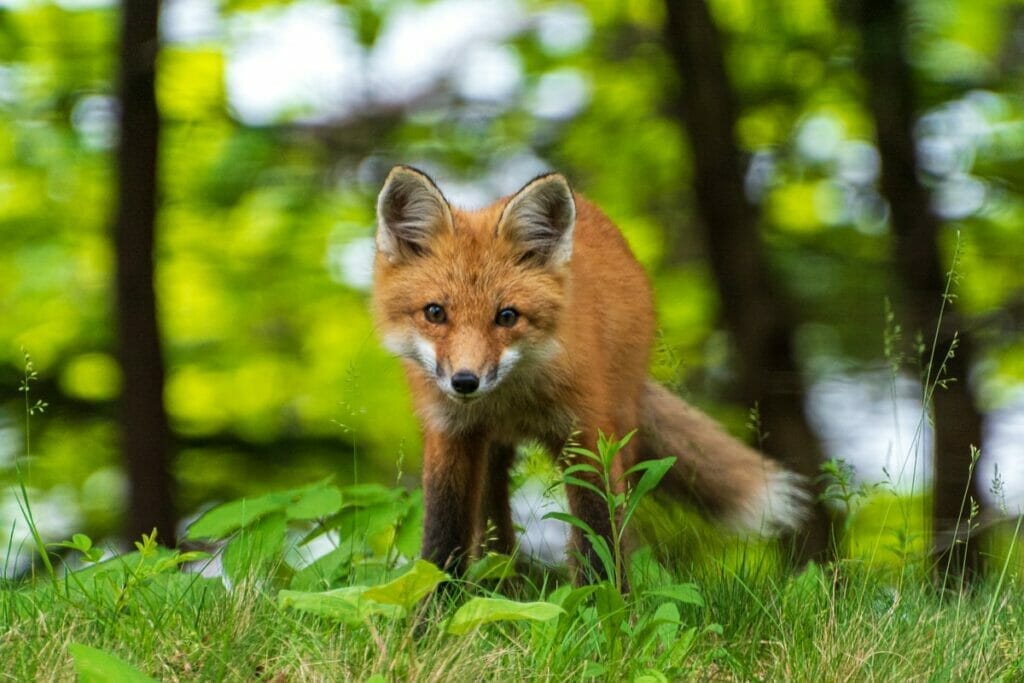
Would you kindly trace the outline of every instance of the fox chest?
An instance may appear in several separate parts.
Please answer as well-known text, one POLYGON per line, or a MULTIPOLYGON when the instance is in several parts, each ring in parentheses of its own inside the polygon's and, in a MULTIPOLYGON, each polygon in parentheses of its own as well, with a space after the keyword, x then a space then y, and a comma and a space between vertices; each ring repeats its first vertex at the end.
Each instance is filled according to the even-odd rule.
POLYGON ((470 403, 460 404, 448 399, 421 407, 420 416, 433 429, 450 434, 478 432, 486 435, 489 440, 511 444, 515 444, 524 440, 537 440, 549 446, 560 445, 571 435, 577 424, 577 411, 568 401, 560 400, 546 392, 536 392, 512 387, 510 391, 503 391, 470 403))

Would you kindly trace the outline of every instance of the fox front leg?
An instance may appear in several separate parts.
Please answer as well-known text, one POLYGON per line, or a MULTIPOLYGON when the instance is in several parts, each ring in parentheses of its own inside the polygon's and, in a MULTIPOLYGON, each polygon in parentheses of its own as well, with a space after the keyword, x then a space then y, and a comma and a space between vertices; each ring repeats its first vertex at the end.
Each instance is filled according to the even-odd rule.
POLYGON ((498 553, 512 554, 516 544, 516 537, 511 514, 510 501, 510 470, 516 454, 515 446, 503 443, 492 443, 488 450, 488 459, 483 501, 481 506, 480 525, 477 545, 498 553))
POLYGON ((486 466, 486 447, 480 435, 459 435, 455 437, 434 433, 427 433, 424 440, 423 484, 425 513, 421 556, 457 576, 464 567, 466 558, 471 550, 476 523, 481 514, 481 502, 486 466))

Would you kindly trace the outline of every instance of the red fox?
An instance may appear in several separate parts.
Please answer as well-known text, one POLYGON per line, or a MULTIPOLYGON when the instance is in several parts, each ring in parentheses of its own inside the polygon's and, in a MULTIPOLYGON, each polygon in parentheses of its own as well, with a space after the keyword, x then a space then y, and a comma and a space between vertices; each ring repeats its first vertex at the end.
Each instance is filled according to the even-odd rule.
MULTIPOLYGON (((677 460, 660 487, 690 500, 705 512, 741 528, 764 532, 798 526, 804 514, 806 496, 799 478, 728 435, 718 424, 648 378, 649 356, 656 332, 652 293, 645 274, 618 229, 595 205, 576 193, 559 173, 537 177, 516 193, 476 212, 453 208, 427 174, 399 165, 389 173, 378 199, 373 301, 376 324, 384 345, 402 358, 423 432, 423 478, 425 513, 422 556, 457 573, 478 544, 489 519, 494 529, 493 550, 509 553, 516 544, 509 503, 509 472, 518 442, 535 439, 557 456, 574 433, 582 446, 595 452, 598 432, 620 436, 639 430, 615 460, 615 479, 641 459, 675 456, 677 460)), ((571 512, 610 542, 611 525, 605 503, 590 490, 569 486, 567 496, 571 512)), ((585 538, 574 528, 571 544, 592 567, 601 567, 585 538)))

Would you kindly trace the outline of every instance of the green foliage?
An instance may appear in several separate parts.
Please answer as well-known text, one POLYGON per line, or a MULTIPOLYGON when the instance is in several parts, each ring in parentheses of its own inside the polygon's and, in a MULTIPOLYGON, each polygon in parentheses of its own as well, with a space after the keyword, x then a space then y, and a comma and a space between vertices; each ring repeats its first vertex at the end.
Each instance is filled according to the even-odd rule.
POLYGON ((373 616, 381 616, 396 618, 403 616, 406 612, 398 605, 379 602, 365 598, 365 592, 369 589, 364 586, 352 586, 319 593, 313 593, 284 590, 277 595, 281 606, 311 613, 340 622, 358 624, 373 616))
POLYGON ((207 512, 189 526, 187 535, 188 539, 221 538, 241 528, 247 527, 271 513, 281 513, 281 520, 308 520, 328 517, 338 512, 342 506, 341 493, 337 487, 329 485, 326 480, 316 484, 281 492, 277 492, 254 498, 235 501, 219 506, 207 512))
MULTIPOLYGON (((612 536, 609 540, 599 534, 584 520, 568 513, 554 512, 546 514, 544 518, 562 521, 580 530, 601 562, 604 577, 612 577, 617 590, 622 591, 625 567, 624 541, 627 528, 638 506, 647 494, 653 490, 674 464, 676 457, 642 461, 618 476, 614 475, 617 456, 633 437, 635 430, 618 439, 598 432, 597 453, 578 446, 570 446, 565 449, 566 457, 572 458, 562 472, 561 478, 563 485, 579 487, 595 494, 605 505, 612 536)), ((580 556, 580 563, 586 563, 585 559, 580 556)))
MULTIPOLYGON (((190 525, 187 537, 225 544, 220 557, 225 574, 234 584, 258 576, 273 576, 276 586, 287 586, 296 592, 290 599, 300 600, 296 593, 321 591, 333 588, 346 579, 379 579, 388 575, 403 557, 411 557, 419 548, 422 523, 422 494, 374 484, 361 484, 339 487, 325 479, 317 483, 228 503, 212 508, 190 525), (311 557, 310 549, 313 542, 330 544, 330 549, 311 557)), ((400 581, 393 590, 410 590, 414 594, 422 588, 415 580, 423 570, 418 570, 400 581), (403 580, 414 582, 404 588, 403 580)), ((349 592, 331 598, 339 604, 361 597, 349 592)))
POLYGON ((93 541, 87 536, 83 534, 75 533, 70 541, 62 541, 50 545, 78 551, 81 555, 84 561, 94 563, 102 559, 103 553, 102 549, 93 546, 93 541))
POLYGON ((501 598, 473 597, 458 609, 448 623, 447 632, 456 635, 464 635, 487 623, 496 622, 529 621, 545 622, 554 619, 565 612, 559 605, 548 602, 518 602, 501 598))
POLYGON ((123 660, 111 654, 95 648, 80 644, 70 644, 69 650, 74 660, 75 672, 80 683, 105 683, 116 680, 126 683, 140 683, 151 682, 156 680, 147 676, 123 660))
POLYGON ((287 528, 284 515, 277 513, 266 516, 240 530, 226 545, 221 557, 225 573, 230 580, 237 582, 251 576, 266 574, 270 568, 276 567, 279 563, 285 546, 287 528))
POLYGON ((421 560, 417 560, 410 570, 391 582, 369 588, 364 594, 365 598, 383 604, 397 605, 408 612, 419 602, 433 591, 441 583, 450 578, 431 563, 421 560))
MULTIPOLYGON (((577 589, 565 595, 562 604, 576 608, 583 619, 594 623, 602 635, 601 657, 588 662, 587 675, 601 676, 614 681, 622 675, 622 662, 631 658, 655 662, 657 666, 643 675, 657 679, 663 666, 676 666, 692 644, 698 633, 697 627, 684 627, 675 603, 704 607, 699 588, 693 583, 648 583, 646 579, 661 573, 650 554, 642 554, 635 558, 628 595, 623 595, 626 575, 625 534, 634 515, 645 498, 668 472, 675 461, 674 457, 641 462, 616 477, 616 458, 633 436, 632 432, 619 439, 599 433, 596 453, 584 448, 573 446, 566 449, 568 457, 573 457, 563 471, 561 479, 566 486, 577 486, 594 494, 605 503, 611 530, 610 543, 583 520, 570 514, 554 512, 545 516, 563 521, 581 531, 602 563, 603 575, 611 579, 577 589)), ((586 562, 582 554, 577 561, 586 562)))
MULTIPOLYGON (((287 507, 336 487, 344 503, 363 510, 407 495, 401 490, 372 487, 338 487, 322 482, 278 493, 286 506, 256 518, 238 511, 239 527, 224 520, 223 509, 209 512, 225 534, 207 539, 220 547, 224 577, 206 579, 195 571, 215 567, 206 554, 165 549, 149 533, 137 542, 135 551, 77 567, 69 558, 56 586, 44 577, 9 584, 0 594, 0 619, 13 635, 0 641, 7 672, 20 679, 77 675, 83 680, 148 680, 142 672, 161 680, 239 679, 256 672, 289 678, 366 678, 371 671, 382 681, 426 677, 452 679, 487 670, 486 676, 510 680, 528 677, 651 681, 712 678, 813 678, 815 673, 855 678, 912 678, 924 672, 942 678, 1015 678, 1024 672, 1024 613, 1011 597, 1020 591, 1018 574, 1008 570, 977 588, 977 595, 956 606, 942 600, 925 581, 900 578, 909 568, 854 560, 808 568, 794 577, 782 573, 753 547, 744 559, 683 568, 660 563, 650 549, 639 549, 630 556, 631 591, 624 596, 611 581, 575 587, 547 572, 536 582, 508 568, 508 557, 481 558, 477 572, 487 579, 455 581, 428 562, 397 558, 389 546, 338 535, 335 548, 296 570, 297 551, 326 534, 332 519, 288 519, 287 507), (229 551, 258 559, 228 572, 229 551), (284 545, 268 563, 262 547, 276 535, 284 545), (321 571, 304 587, 296 586, 300 576, 319 562, 321 571)), ((852 497, 851 549, 878 545, 880 530, 861 520, 886 501, 874 491, 867 500, 852 497)), ((87 559, 96 546, 82 534, 58 545, 87 559)), ((1018 566, 1013 532, 1002 566, 1018 566)))
POLYGON ((471 564, 465 576, 468 580, 474 582, 481 582, 495 580, 501 581, 516 576, 515 557, 498 553, 490 552, 471 564))

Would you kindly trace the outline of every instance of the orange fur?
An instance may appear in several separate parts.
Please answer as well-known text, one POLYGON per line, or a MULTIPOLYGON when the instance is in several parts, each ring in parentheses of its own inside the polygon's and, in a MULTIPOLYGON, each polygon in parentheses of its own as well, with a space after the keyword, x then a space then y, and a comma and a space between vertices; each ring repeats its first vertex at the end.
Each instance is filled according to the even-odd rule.
MULTIPOLYGON (((641 457, 678 456, 676 467, 667 484, 701 503, 705 509, 726 516, 749 517, 757 512, 758 495, 769 499, 774 482, 793 485, 774 464, 726 435, 713 422, 648 380, 649 355, 656 328, 650 284, 617 228, 593 203, 571 192, 561 175, 542 176, 514 195, 476 212, 452 208, 425 174, 397 166, 381 191, 374 285, 374 309, 378 328, 387 346, 402 357, 424 433, 425 558, 457 570, 462 557, 472 549, 488 516, 497 527, 497 549, 510 551, 515 542, 508 507, 507 474, 517 442, 535 438, 557 455, 576 429, 582 446, 595 450, 598 431, 618 435, 641 428, 616 465, 617 475, 641 457), (456 388, 455 373, 476 377, 480 387, 464 395, 456 388), (496 315, 509 308, 519 315, 512 326, 499 325, 496 315), (432 321, 425 311, 431 305, 440 307, 444 317, 432 321)), ((571 511, 606 537, 611 530, 604 502, 582 488, 568 487, 571 511)), ((799 491, 783 487, 778 493, 799 515, 799 491)), ((573 543, 588 559, 594 559, 586 540, 575 534, 573 543)), ((778 523, 794 522, 776 515, 778 523)))

